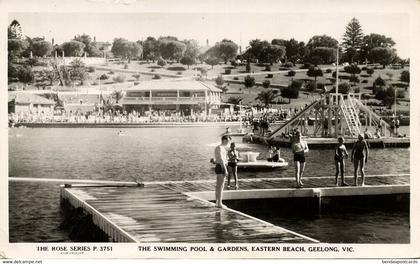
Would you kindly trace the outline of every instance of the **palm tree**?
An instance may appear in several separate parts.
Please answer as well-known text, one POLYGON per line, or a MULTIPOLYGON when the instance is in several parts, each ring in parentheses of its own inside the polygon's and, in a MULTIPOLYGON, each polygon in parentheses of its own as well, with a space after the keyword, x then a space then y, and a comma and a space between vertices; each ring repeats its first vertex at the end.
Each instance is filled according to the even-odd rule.
POLYGON ((243 98, 239 97, 229 97, 227 102, 234 105, 234 109, 235 108, 239 105, 240 105, 243 100, 243 98))
POLYGON ((255 99, 258 100, 263 103, 265 107, 269 107, 271 103, 277 96, 278 95, 275 95, 271 89, 269 90, 265 90, 261 91, 255 99))
POLYGON ((120 99, 121 100, 123 97, 123 92, 121 91, 114 91, 112 94, 112 98, 115 99, 116 103, 117 105, 120 99))

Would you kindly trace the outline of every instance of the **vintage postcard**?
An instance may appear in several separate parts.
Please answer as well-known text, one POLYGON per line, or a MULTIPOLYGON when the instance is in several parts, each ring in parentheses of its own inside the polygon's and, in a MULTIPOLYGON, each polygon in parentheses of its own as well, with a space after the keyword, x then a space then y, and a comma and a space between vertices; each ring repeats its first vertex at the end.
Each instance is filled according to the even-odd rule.
POLYGON ((1 1, 1 143, 0 259, 69 259, 110 258, 289 259, 407 258, 414 263, 419 256, 419 200, 416 157, 417 152, 419 111, 417 99, 420 8, 420 1, 302 1, 82 0, 7 1, 1 1))

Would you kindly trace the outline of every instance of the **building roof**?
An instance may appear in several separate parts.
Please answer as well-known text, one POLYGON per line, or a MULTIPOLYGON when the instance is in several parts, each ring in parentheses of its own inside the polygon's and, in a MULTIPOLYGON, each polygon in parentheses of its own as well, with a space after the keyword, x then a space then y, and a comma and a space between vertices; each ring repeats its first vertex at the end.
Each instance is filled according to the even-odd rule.
POLYGON ((16 105, 17 104, 28 104, 33 103, 31 104, 51 105, 55 105, 56 103, 55 101, 47 99, 47 98, 34 94, 26 93, 17 93, 13 94, 9 94, 8 97, 8 102, 14 101, 16 105))
POLYGON ((202 91, 207 90, 213 92, 221 92, 223 91, 209 83, 205 83, 200 81, 192 80, 185 80, 169 79, 167 80, 160 80, 148 81, 140 82, 138 85, 128 88, 127 91, 156 91, 163 90, 161 91, 175 90, 202 91))

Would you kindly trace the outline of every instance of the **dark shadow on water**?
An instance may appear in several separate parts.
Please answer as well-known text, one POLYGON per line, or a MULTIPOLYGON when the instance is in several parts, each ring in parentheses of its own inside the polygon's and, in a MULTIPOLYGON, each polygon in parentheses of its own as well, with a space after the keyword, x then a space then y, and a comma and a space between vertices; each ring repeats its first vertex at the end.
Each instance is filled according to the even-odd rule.
POLYGON ((409 195, 402 195, 391 197, 383 197, 380 199, 369 197, 363 197, 360 199, 335 200, 327 201, 320 214, 313 207, 313 202, 309 199, 259 199, 224 201, 231 208, 240 211, 257 218, 264 220, 273 224, 293 231, 316 239, 322 242, 333 243, 410 243, 410 228, 409 195))

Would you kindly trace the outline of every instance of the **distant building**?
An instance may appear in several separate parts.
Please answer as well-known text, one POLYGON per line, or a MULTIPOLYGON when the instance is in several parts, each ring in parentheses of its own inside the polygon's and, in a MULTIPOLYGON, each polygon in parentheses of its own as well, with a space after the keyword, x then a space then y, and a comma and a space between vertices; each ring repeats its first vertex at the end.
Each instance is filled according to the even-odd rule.
POLYGON ((138 85, 127 89, 124 97, 121 101, 123 108, 130 112, 134 110, 142 114, 146 112, 158 111, 163 111, 187 116, 195 114, 209 114, 211 110, 219 108, 221 101, 221 90, 211 84, 193 80, 161 80, 155 81, 142 82, 138 85))
POLYGON ((8 103, 8 113, 39 113, 43 112, 46 113, 53 112, 56 102, 35 94, 23 93, 18 93, 14 94, 9 94, 8 103))

